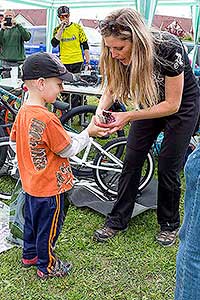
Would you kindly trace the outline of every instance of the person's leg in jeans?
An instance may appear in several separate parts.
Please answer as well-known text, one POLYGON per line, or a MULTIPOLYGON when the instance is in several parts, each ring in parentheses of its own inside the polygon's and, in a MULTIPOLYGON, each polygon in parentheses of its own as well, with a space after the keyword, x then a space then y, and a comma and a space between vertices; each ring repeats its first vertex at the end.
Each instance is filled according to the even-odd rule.
POLYGON ((183 224, 180 230, 179 234, 180 242, 176 262, 176 279, 175 300, 193 300, 200 299, 200 291, 199 287, 200 277, 200 212, 200 143, 198 147, 190 156, 187 161, 185 166, 186 188, 184 203, 184 217, 183 224))

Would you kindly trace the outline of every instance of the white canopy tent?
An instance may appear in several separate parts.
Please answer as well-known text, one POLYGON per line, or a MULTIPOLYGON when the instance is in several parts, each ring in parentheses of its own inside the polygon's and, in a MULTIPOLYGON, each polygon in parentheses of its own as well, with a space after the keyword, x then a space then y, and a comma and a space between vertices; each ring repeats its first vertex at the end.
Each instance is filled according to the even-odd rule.
POLYGON ((66 5, 70 7, 71 10, 90 8, 103 9, 113 8, 113 10, 117 8, 124 7, 132 7, 137 9, 144 17, 148 25, 151 26, 151 25, 155 12, 157 6, 190 6, 192 13, 192 19, 194 34, 194 40, 195 48, 193 60, 193 64, 195 62, 197 53, 197 45, 199 40, 200 34, 200 0, 142 0, 99 0, 98 2, 93 0, 43 0, 6 0, 7 5, 8 3, 16 4, 21 4, 22 8, 24 5, 37 8, 43 8, 47 9, 47 51, 51 51, 51 44, 50 42, 53 29, 57 23, 57 8, 62 5, 66 5))

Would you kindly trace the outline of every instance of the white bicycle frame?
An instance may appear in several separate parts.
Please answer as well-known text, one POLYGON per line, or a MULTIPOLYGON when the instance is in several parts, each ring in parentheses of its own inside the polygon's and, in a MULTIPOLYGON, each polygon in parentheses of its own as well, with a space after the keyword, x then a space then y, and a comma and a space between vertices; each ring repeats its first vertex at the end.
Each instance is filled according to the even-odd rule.
POLYGON ((103 149, 103 148, 99 143, 95 142, 93 138, 90 138, 90 142, 89 143, 86 147, 84 151, 85 151, 82 158, 80 158, 77 156, 70 157, 70 164, 75 166, 79 166, 88 167, 92 169, 96 169, 108 171, 108 170, 111 171, 111 170, 115 172, 121 173, 123 165, 123 162, 112 154, 103 149), (108 166, 107 167, 101 166, 97 166, 92 163, 94 162, 88 161, 88 157, 92 146, 93 146, 97 149, 103 154, 105 154, 108 158, 112 160, 113 164, 114 163, 121 168, 114 168, 112 163, 108 164, 108 166))

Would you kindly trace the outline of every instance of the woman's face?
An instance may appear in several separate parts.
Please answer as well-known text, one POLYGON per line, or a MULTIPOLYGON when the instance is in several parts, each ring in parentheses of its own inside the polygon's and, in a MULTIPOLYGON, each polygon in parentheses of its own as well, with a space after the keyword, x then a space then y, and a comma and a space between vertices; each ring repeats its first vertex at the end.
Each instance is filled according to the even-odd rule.
POLYGON ((104 40, 105 46, 108 47, 111 53, 113 59, 115 59, 119 60, 122 64, 127 65, 128 65, 132 62, 131 61, 132 43, 128 40, 122 40, 118 38, 113 36, 108 36, 110 37, 105 37, 104 40))

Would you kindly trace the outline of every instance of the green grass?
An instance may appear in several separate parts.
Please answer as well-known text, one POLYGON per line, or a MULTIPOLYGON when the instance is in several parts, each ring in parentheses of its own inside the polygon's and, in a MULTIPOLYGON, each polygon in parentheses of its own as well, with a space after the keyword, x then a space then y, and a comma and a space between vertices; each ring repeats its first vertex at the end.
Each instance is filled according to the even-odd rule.
MULTIPOLYGON (((104 217, 96 212, 86 208, 82 209, 71 206, 64 224, 63 229, 56 246, 56 254, 63 260, 70 260, 73 264, 73 268, 71 274, 65 278, 54 278, 43 282, 36 278, 36 268, 23 269, 20 264, 21 256, 22 252, 21 248, 15 247, 1 254, 0 266, 0 275, 1 281, 0 290, 1 300, 31 299, 38 300, 44 299, 49 300, 117 300, 172 300, 175 283, 175 260, 177 249, 178 241, 174 247, 164 248, 155 243, 155 235, 158 229, 155 211, 148 211, 132 219, 128 231, 120 234, 114 239, 106 243, 97 243, 93 241, 92 236, 95 229, 99 228, 104 221, 104 217)), ((183 204, 181 200, 181 213, 183 204)))

